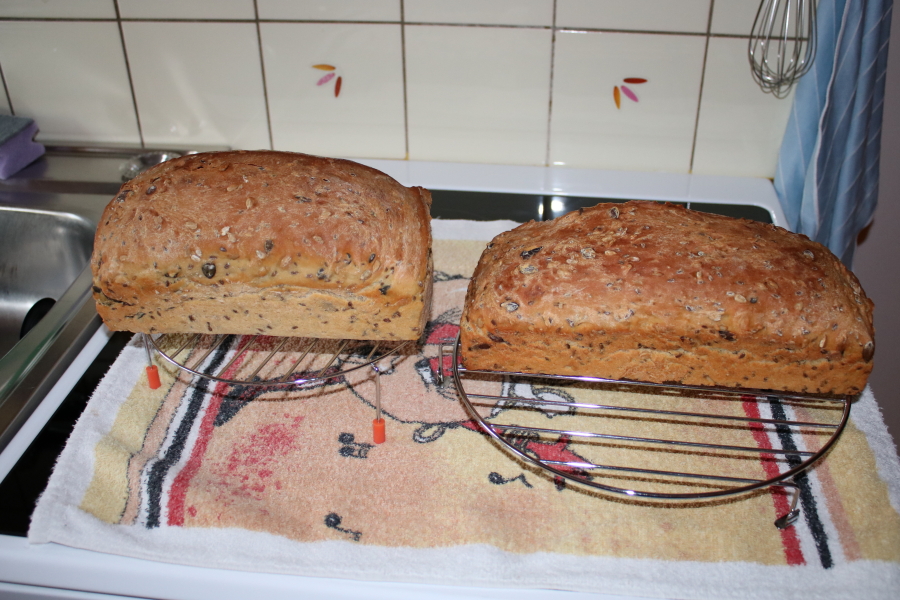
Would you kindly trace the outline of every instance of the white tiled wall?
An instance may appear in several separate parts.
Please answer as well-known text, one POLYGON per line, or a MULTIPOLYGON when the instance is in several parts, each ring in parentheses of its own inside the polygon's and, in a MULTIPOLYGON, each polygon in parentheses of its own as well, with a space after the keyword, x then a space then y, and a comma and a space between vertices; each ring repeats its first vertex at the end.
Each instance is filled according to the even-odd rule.
POLYGON ((412 23, 438 23, 472 25, 511 25, 549 27, 553 26, 554 4, 553 0, 415 0, 404 0, 405 21, 412 23))
POLYGON ((92 139, 121 143, 139 142, 137 122, 118 26, 114 21, 26 21, 0 21, 0 64, 10 104, 17 115, 35 118, 45 138, 50 137, 65 141, 92 139))
POLYGON ((69 18, 116 18, 114 2, 107 0, 1 0, 0 5, 0 16, 7 17, 69 18))
POLYGON ((116 0, 121 18, 156 19, 188 19, 197 20, 220 19, 238 19, 251 20, 255 18, 254 4, 252 0, 214 0, 214 10, 211 9, 212 2, 206 2, 191 0, 116 0))
POLYGON ((406 156, 401 25, 393 23, 362 24, 337 22, 320 24, 306 23, 262 23, 260 27, 266 75, 274 147, 283 150, 301 151, 328 156, 369 157, 402 159, 406 156))
POLYGON ((500 28, 421 25, 406 27, 408 120, 410 157, 423 159, 518 164, 543 164, 546 155, 552 37, 551 30, 540 28, 500 28))
POLYGON ((553 164, 578 167, 590 167, 601 164, 613 169, 639 170, 644 169, 688 173, 690 166, 706 38, 697 36, 650 34, 639 35, 623 32, 565 32, 557 34, 553 91, 553 113, 550 138, 550 160, 553 164), (647 80, 640 83, 631 83, 625 80, 647 80), (659 60, 660 55, 666 56, 667 60, 659 60), (614 100, 617 88, 619 101, 614 100))
POLYGON ((248 22, 212 22, 130 21, 122 24, 144 141, 150 145, 178 144, 183 140, 210 145, 225 145, 253 149, 269 147, 264 89, 261 74, 256 25, 248 22))
POLYGON ((311 0, 0 0, 0 113, 32 117, 39 123, 41 141, 71 141, 159 146, 217 145, 238 148, 271 148, 350 157, 498 163, 771 177, 791 103, 762 93, 752 82, 746 55, 747 38, 759 0, 311 0))
MULTIPOLYGON (((260 19, 294 20, 376 22, 399 22, 401 18, 401 3, 397 0, 256 0, 260 19)), ((209 3, 201 0, 200 3, 209 3)))
POLYGON ((761 94, 753 81, 742 72, 747 63, 747 43, 745 39, 727 38, 711 38, 705 69, 707 82, 715 81, 717 85, 705 85, 700 107, 692 171, 696 173, 750 175, 775 172, 777 152, 773 152, 780 144, 791 107, 790 99, 780 100, 768 94, 761 94))
POLYGON ((707 31, 711 2, 707 0, 557 0, 557 25, 569 28, 592 28, 637 31, 662 31, 703 33, 707 31))

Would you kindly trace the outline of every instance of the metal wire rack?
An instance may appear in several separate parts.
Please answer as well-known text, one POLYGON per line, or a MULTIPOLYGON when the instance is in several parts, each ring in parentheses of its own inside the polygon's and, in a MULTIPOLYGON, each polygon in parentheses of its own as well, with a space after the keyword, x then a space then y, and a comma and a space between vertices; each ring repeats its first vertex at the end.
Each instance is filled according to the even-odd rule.
POLYGON ((413 341, 394 342, 281 337, 258 335, 247 336, 188 334, 142 334, 148 362, 152 367, 152 350, 167 362, 190 375, 232 385, 308 389, 369 366, 375 374, 376 398, 375 406, 376 416, 373 422, 373 436, 377 444, 385 441, 385 423, 382 415, 380 369, 379 362, 411 345, 413 341), (228 354, 227 361, 209 360, 220 350, 228 354))
POLYGON ((154 336, 144 334, 144 339, 149 352, 151 347, 167 362, 193 375, 219 382, 237 385, 280 386, 293 386, 308 387, 347 373, 376 364, 384 358, 397 353, 412 341, 389 342, 280 337, 257 335, 247 336, 188 334, 158 334, 154 336), (235 345, 235 350, 226 363, 209 363, 209 356, 229 342, 235 345), (253 352, 259 352, 261 358, 253 361, 252 368, 236 373, 239 377, 228 374, 239 361, 253 352), (291 352, 298 356, 292 362, 275 364, 273 360, 279 352, 291 352))
POLYGON ((452 377, 461 401, 482 430, 515 456, 548 472, 559 481, 568 481, 596 490, 637 498, 670 501, 695 501, 743 494, 775 485, 790 493, 789 509, 774 522, 783 530, 798 520, 800 487, 796 478, 827 453, 842 433, 849 417, 850 399, 757 390, 660 384, 547 374, 536 375, 517 372, 468 370, 460 363, 458 336, 452 352, 452 377), (564 420, 566 426, 547 425, 564 420))

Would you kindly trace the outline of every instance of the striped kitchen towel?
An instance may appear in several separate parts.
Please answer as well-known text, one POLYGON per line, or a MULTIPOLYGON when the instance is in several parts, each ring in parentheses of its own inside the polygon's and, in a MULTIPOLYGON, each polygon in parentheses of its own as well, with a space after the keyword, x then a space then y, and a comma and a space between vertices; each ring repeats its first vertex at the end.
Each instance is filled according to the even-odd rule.
MULTIPOLYGON (((459 402, 454 388, 439 385, 436 374, 445 366, 437 347, 455 336, 469 275, 490 234, 472 242, 474 225, 435 225, 435 289, 433 310, 423 346, 383 360, 381 377, 388 442, 376 445, 371 438, 375 387, 371 369, 341 370, 311 389, 280 389, 192 380, 161 363, 163 387, 152 391, 145 385, 143 348, 135 341, 125 349, 99 387, 75 429, 34 514, 29 539, 33 544, 51 542, 158 561, 271 573, 488 587, 520 587, 677 598, 895 598, 900 585, 900 461, 869 390, 854 403, 849 424, 831 452, 800 482, 802 516, 795 525, 781 531, 772 524, 788 507, 783 489, 768 488, 733 498, 677 503, 613 496, 581 488, 516 460, 481 432, 459 402)), ((497 420, 518 402, 537 397, 565 397, 573 391, 548 384, 508 380, 488 383, 505 399, 482 416, 497 420)), ((521 438, 522 449, 548 460, 577 459, 591 451, 560 435, 556 439, 521 438)), ((779 418, 786 408, 778 402, 743 401, 729 407, 741 415, 779 418)), ((777 432, 762 429, 739 432, 724 426, 710 437, 745 435, 741 444, 769 448, 777 432)), ((595 400, 638 403, 649 400, 637 392, 580 389, 595 400)), ((742 476, 764 477, 775 464, 764 452, 742 462, 742 476)), ((236 336, 208 355, 206 361, 225 366, 247 340, 236 336)), ((228 374, 252 371, 269 349, 264 339, 258 350, 228 365, 228 374)), ((535 423, 576 423, 578 410, 531 413, 535 423)), ((672 456, 650 452, 645 467, 662 469, 672 456)), ((291 363, 299 348, 284 347, 270 364, 291 363)), ((720 455, 683 451, 677 460, 720 460, 720 455)), ((797 447, 816 443, 797 435, 797 447)), ((363 356, 350 353, 349 364, 363 356)))

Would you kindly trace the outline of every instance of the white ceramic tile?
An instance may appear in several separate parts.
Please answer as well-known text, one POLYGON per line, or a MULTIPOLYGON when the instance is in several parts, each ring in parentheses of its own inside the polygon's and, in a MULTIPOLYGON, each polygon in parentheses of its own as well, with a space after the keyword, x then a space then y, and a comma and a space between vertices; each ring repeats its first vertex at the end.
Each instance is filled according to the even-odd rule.
MULTIPOLYGON (((0 114, 8 115, 12 114, 12 110, 9 101, 8 95, 4 85, 0 92, 0 114)), ((2 68, 2 63, 0 63, 0 68, 2 68)))
POLYGON ((746 55, 746 40, 731 38, 712 38, 710 42, 697 136, 693 173, 769 177, 774 177, 778 152, 790 112, 793 95, 781 100, 762 92, 752 79, 746 55))
POLYGON ((508 164, 544 164, 546 156, 546 141, 549 101, 551 31, 541 29, 441 26, 406 26, 406 51, 409 149, 410 159, 508 164))
POLYGON ((644 31, 707 32, 711 0, 557 0, 557 26, 566 28, 613 29, 644 31))
POLYGON ((40 129, 38 140, 85 141, 139 143, 139 137, 118 28, 114 22, 60 22, 12 21, 0 23, 0 58, 11 101, 17 115, 34 118, 40 129))
POLYGON ((114 0, 1 0, 0 5, 0 17, 70 18, 116 18, 114 0))
POLYGON ((572 167, 656 171, 685 173, 689 170, 693 134, 697 111, 705 38, 701 36, 617 33, 582 33, 562 32, 556 35, 550 153, 551 164, 572 167), (615 88, 619 88, 619 105, 615 100, 615 88), (643 83, 626 81, 626 79, 645 79, 643 83))
POLYGON ((269 148, 266 114, 256 27, 253 23, 138 22, 123 22, 123 27, 144 139, 148 145, 165 144, 197 144, 220 145, 243 149, 269 148))
POLYGON ((749 36, 760 4, 760 0, 715 0, 713 14, 711 32, 718 34, 731 34, 749 36))
POLYGON ((419 23, 435 23, 543 26, 553 26, 553 0, 455 0, 451 2, 444 0, 404 0, 404 18, 406 22, 419 23))
POLYGON ((126 18, 174 19, 255 19, 253 0, 117 0, 121 17, 126 18))
POLYGON ((330 156, 404 159, 406 154, 404 127, 402 54, 400 24, 358 24, 262 23, 261 28, 274 148, 330 156))
POLYGON ((399 22, 401 13, 400 8, 400 0, 257 0, 260 19, 314 20, 337 21, 388 21, 399 22))

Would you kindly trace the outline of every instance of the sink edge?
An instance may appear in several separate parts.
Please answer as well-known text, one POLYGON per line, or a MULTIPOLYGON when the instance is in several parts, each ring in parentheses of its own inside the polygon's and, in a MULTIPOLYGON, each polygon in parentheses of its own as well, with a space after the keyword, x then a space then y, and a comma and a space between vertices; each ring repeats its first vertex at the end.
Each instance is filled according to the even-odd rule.
POLYGON ((97 314, 91 293, 91 265, 86 265, 78 277, 42 320, 0 360, 0 451, 2 451, 38 405, 59 376, 77 355, 101 324, 101 320, 97 314))

